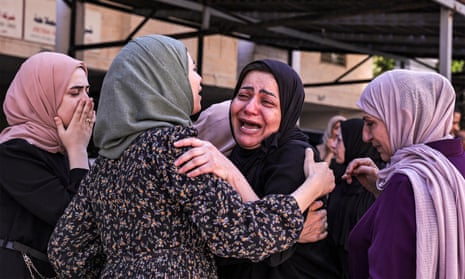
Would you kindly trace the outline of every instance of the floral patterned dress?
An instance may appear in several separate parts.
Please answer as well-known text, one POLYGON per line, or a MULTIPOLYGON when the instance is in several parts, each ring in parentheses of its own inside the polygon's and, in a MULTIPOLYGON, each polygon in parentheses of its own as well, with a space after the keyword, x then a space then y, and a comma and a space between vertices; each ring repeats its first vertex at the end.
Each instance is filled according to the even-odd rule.
POLYGON ((50 241, 48 251, 50 259, 60 277, 89 278, 98 277, 107 278, 217 278, 213 254, 224 257, 247 258, 257 262, 272 254, 290 248, 296 241, 303 226, 303 218, 297 203, 293 197, 284 195, 271 195, 257 202, 242 203, 240 197, 227 182, 213 175, 205 175, 193 178, 177 173, 173 161, 186 150, 173 147, 173 142, 182 138, 196 135, 196 130, 187 127, 175 126, 148 130, 139 136, 120 158, 115 160, 99 157, 88 175, 83 181, 78 192, 59 221, 50 241))

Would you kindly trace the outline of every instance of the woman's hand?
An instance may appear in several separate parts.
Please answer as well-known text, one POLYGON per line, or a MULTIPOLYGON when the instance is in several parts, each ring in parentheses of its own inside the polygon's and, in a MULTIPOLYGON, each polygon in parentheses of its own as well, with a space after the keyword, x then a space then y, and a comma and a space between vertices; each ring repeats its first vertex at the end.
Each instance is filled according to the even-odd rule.
POLYGON ((346 169, 344 174, 342 175, 342 179, 345 179, 349 184, 352 183, 352 176, 355 176, 360 183, 369 191, 377 197, 379 196, 380 192, 376 187, 376 183, 378 176, 379 169, 373 161, 373 160, 367 157, 365 158, 358 158, 351 161, 346 169))
POLYGON ((310 205, 304 225, 304 227, 297 242, 301 243, 305 243, 314 242, 321 240, 327 237, 328 232, 327 230, 328 226, 327 219, 327 210, 322 208, 324 202, 317 200, 310 205))
POLYGON ((335 150, 334 145, 335 147, 336 138, 328 138, 326 142, 326 149, 327 153, 332 153, 334 156, 335 150))
POLYGON ((333 190, 335 186, 335 180, 333 172, 329 167, 328 162, 314 162, 314 156, 312 148, 306 148, 306 156, 304 162, 304 173, 308 180, 315 180, 319 182, 318 184, 322 186, 320 189, 320 194, 318 197, 324 196, 333 190))
POLYGON ((291 194, 296 200, 302 212, 303 212, 317 199, 327 194, 333 190, 335 186, 335 178, 333 172, 329 167, 327 162, 314 162, 313 156, 314 156, 312 148, 306 148, 306 155, 304 163, 304 172, 307 178, 301 186, 291 194))
POLYGON ((58 117, 54 117, 57 128, 58 135, 68 155, 71 169, 76 168, 83 168, 88 169, 89 167, 87 152, 87 147, 91 137, 96 115, 95 115, 93 99, 90 98, 85 100, 83 99, 79 100, 68 127, 65 128, 62 119, 58 117))
POLYGON ((193 147, 176 159, 175 166, 179 167, 178 172, 183 173, 190 177, 195 177, 202 174, 213 173, 222 178, 228 180, 231 168, 233 165, 231 161, 227 158, 214 146, 209 142, 192 137, 182 139, 174 143, 174 147, 193 147))
POLYGON ((252 188, 238 168, 211 143, 194 137, 182 139, 174 143, 174 146, 178 148, 183 147, 193 147, 187 151, 175 160, 174 165, 179 168, 177 172, 185 174, 190 177, 195 177, 199 175, 210 173, 217 175, 230 183, 233 187, 241 196, 244 201, 251 201, 259 199, 252 188))

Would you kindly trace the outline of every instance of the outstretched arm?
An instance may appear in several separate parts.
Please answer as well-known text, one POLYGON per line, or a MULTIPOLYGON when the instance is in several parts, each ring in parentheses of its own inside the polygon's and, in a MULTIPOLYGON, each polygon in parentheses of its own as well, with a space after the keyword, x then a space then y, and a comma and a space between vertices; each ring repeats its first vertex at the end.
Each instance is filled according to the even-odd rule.
MULTIPOLYGON (((177 141, 174 145, 178 148, 189 146, 193 147, 175 160, 175 166, 179 167, 178 172, 187 174, 190 178, 202 174, 213 173, 229 182, 241 196, 244 201, 249 201, 258 200, 257 196, 246 179, 233 163, 214 147, 210 142, 191 137, 177 141)), ((296 200, 302 213, 317 199, 332 191, 335 186, 335 180, 334 175, 327 162, 315 162, 312 148, 307 148, 304 166, 304 171, 307 178, 301 186, 291 194, 296 200)))

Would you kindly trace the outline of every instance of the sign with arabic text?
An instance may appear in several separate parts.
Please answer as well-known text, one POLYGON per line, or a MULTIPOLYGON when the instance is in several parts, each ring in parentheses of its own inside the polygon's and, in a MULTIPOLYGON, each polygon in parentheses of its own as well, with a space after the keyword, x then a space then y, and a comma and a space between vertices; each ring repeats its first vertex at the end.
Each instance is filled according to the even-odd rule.
POLYGON ((22 37, 23 10, 23 0, 0 0, 0 35, 15 38, 21 39, 22 37))
MULTIPOLYGON (((85 15, 85 22, 84 39, 84 43, 88 44, 99 43, 101 42, 101 26, 102 16, 100 12, 95 10, 87 9, 85 15)), ((97 52, 100 50, 98 49, 94 49, 89 51, 97 52)))
POLYGON ((25 0, 25 7, 24 30, 24 39, 27 40, 41 43, 53 45, 55 44, 56 22, 56 0, 25 0))

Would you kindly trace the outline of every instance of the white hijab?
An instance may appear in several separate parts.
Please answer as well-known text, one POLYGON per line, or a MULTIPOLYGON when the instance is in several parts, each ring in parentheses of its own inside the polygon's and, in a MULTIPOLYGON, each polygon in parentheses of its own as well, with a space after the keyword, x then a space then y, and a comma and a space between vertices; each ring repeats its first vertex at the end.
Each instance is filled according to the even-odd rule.
POLYGON ((383 74, 371 82, 361 95, 358 104, 365 112, 383 121, 386 125, 393 153, 389 165, 379 172, 378 187, 381 191, 386 183, 394 173, 406 174, 412 184, 415 200, 417 235, 417 265, 416 270, 417 278, 465 278, 465 213, 465 179, 451 162, 442 153, 424 144, 430 142, 448 138, 452 123, 455 100, 455 93, 449 81, 437 73, 402 70, 393 70, 383 74))

